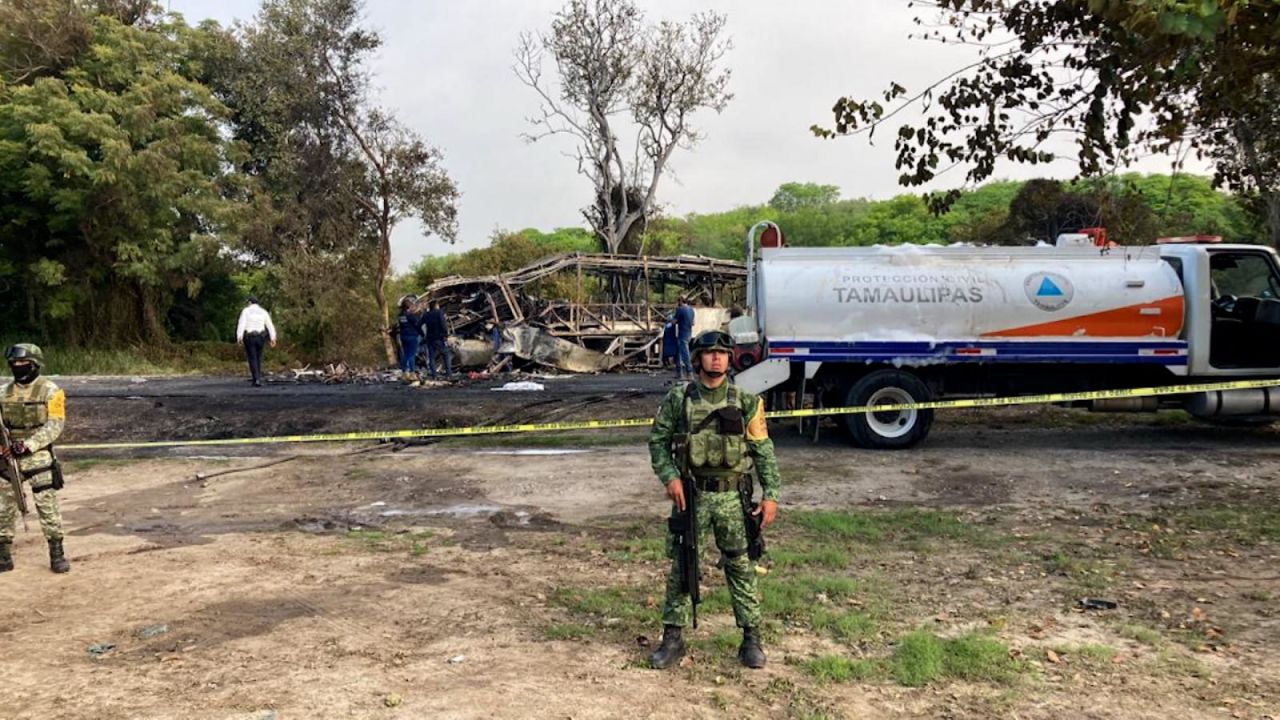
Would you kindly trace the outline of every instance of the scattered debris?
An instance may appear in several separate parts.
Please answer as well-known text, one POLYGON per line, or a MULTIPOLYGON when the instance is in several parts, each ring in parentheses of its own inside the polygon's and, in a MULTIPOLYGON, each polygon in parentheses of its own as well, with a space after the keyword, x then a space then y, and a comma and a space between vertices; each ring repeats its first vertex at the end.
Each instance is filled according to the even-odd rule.
POLYGON ((544 391, 545 387, 543 384, 529 381, 515 381, 507 383, 500 387, 492 388, 493 391, 544 391))
POLYGON ((1119 605, 1114 601, 1096 598, 1091 598, 1085 597, 1077 600, 1077 607, 1083 610, 1115 610, 1119 605))
POLYGON ((89 646, 87 649, 89 656, 94 659, 100 659, 115 648, 114 643, 97 643, 89 646))
POLYGON ((447 661, 448 664, 458 664, 462 663, 466 660, 466 656, 463 654, 462 654, 449 658, 447 661))
POLYGON ((140 629, 137 634, 140 639, 149 639, 156 636, 168 633, 170 629, 167 624, 156 624, 140 629))
POLYGON ((386 707, 391 708, 397 707, 401 705, 403 701, 402 697, 395 693, 392 693, 385 696, 383 702, 386 707))

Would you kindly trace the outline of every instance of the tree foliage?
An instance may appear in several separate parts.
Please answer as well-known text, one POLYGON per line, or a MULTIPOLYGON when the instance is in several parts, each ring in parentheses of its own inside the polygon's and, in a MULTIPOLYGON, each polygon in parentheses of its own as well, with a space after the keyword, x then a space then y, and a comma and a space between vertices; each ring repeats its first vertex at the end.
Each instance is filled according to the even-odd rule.
POLYGON ((789 182, 781 185, 769 201, 769 206, 776 210, 785 212, 807 207, 826 205, 838 201, 840 194, 840 190, 837 186, 812 183, 789 182))
MULTIPOLYGON (((1000 160, 1036 164, 1054 159, 1053 138, 1071 138, 1081 175, 1098 176, 1123 166, 1147 152, 1193 153, 1216 162, 1215 181, 1243 194, 1252 194, 1270 209, 1272 242, 1280 242, 1280 199, 1274 151, 1280 144, 1275 117, 1275 78, 1280 69, 1280 3, 1243 0, 941 0, 916 4, 934 15, 916 18, 926 39, 978 47, 977 60, 914 94, 899 83, 891 83, 881 100, 842 98, 835 103, 832 128, 813 128, 818 135, 873 134, 909 108, 922 109, 922 118, 899 123, 895 136, 896 162, 903 185, 923 185, 953 167, 965 167, 965 180, 975 184, 992 176, 1000 160)), ((957 197, 955 190, 929 198, 933 209, 940 210, 957 197)))
POLYGON ((238 29, 239 43, 229 46, 230 59, 217 84, 235 111, 233 129, 252 149, 244 171, 261 179, 268 210, 247 235, 245 248, 263 261, 272 261, 279 272, 297 272, 300 276, 281 280, 324 296, 348 297, 351 283, 366 284, 378 318, 351 318, 348 303, 321 303, 335 312, 327 319, 309 318, 307 335, 317 342, 334 331, 334 323, 355 323, 372 337, 380 336, 389 363, 396 356, 388 335, 377 330, 389 322, 386 282, 390 279, 391 233, 404 218, 417 218, 424 230, 452 241, 455 237, 457 189, 441 165, 441 153, 378 106, 371 92, 367 65, 381 38, 360 24, 361 4, 358 0, 266 0, 254 22, 238 29), (329 286, 311 279, 329 276, 329 286))
POLYGON ((792 246, 862 246, 880 244, 966 242, 980 244, 1014 245, 1053 241, 1057 234, 1094 226, 1106 226, 1110 237, 1124 244, 1150 244, 1157 236, 1207 233, 1224 235, 1231 242, 1255 242, 1262 236, 1254 216, 1233 196, 1214 190, 1208 177, 1128 174, 1103 180, 1062 181, 1041 179, 1024 182, 997 181, 960 193, 947 211, 936 215, 918 196, 905 194, 885 200, 849 199, 782 212, 768 204, 743 206, 726 212, 660 219, 651 225, 647 245, 664 254, 690 253, 741 260, 746 230, 761 219, 777 221, 792 246))
POLYGON ((242 150, 219 132, 227 110, 199 81, 203 68, 192 60, 194 48, 208 39, 176 17, 151 17, 145 27, 125 24, 112 15, 76 16, 52 0, 22 4, 30 22, 66 23, 76 29, 50 34, 59 47, 40 57, 23 41, 7 47, 6 73, 0 80, 0 272, 25 306, 27 324, 34 328, 55 326, 72 342, 102 342, 123 339, 162 341, 166 338, 165 312, 175 292, 197 295, 204 276, 225 268, 221 240, 235 236, 240 206, 229 198, 237 194, 238 178, 229 172, 242 150))

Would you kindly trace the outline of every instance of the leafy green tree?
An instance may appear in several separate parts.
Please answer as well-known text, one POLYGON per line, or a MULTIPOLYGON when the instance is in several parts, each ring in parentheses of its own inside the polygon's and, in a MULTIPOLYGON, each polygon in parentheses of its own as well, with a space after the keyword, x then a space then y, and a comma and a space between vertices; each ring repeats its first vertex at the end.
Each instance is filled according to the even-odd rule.
MULTIPOLYGON (((917 17, 927 39, 974 45, 978 58, 916 93, 892 82, 880 100, 842 98, 835 104, 832 128, 813 127, 818 135, 872 134, 886 125, 896 124, 895 146, 902 185, 923 185, 952 167, 964 167, 966 181, 977 184, 992 176, 999 160, 1036 164, 1055 158, 1046 143, 1055 136, 1073 139, 1079 171, 1084 176, 1104 175, 1148 152, 1191 152, 1215 162, 1215 182, 1256 199, 1264 211, 1272 244, 1280 247, 1280 123, 1277 119, 1276 77, 1280 70, 1280 3, 1239 0, 943 0, 918 5, 937 17, 917 17), (902 121, 903 109, 922 106, 921 118, 902 121)), ((932 208, 939 211, 960 195, 956 189, 930 198, 932 208)))
MULTIPOLYGON (((193 29, 174 16, 149 16, 146 22, 128 26, 109 14, 82 18, 89 41, 50 51, 46 59, 8 56, 0 86, 0 270, 6 272, 24 301, 29 325, 57 331, 70 343, 114 343, 123 340, 165 342, 165 312, 176 289, 194 297, 200 291, 203 270, 219 264, 225 238, 234 237, 242 206, 234 200, 240 179, 228 171, 239 161, 240 147, 226 140, 221 130, 228 111, 199 80, 201 69, 193 60, 195 47, 206 41, 204 29, 193 29)), ((50 5, 32 4, 31 11, 44 18, 50 5)), ((79 29, 65 37, 81 37, 79 29)))
POLYGON ((784 212, 794 211, 800 208, 826 205, 836 202, 839 198, 840 190, 837 186, 808 183, 789 182, 781 185, 770 200, 768 205, 773 209, 784 212))

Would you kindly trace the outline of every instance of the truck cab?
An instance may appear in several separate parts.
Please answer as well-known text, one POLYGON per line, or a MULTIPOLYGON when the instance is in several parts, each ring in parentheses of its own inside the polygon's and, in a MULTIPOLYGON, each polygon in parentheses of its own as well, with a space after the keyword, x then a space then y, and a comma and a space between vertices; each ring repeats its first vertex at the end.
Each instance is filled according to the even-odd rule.
POLYGON ((1183 326, 1183 337, 1188 343, 1188 375, 1195 377, 1219 377, 1272 375, 1280 370, 1280 268, 1275 251, 1265 246, 1215 243, 1211 240, 1199 239, 1195 241, 1161 244, 1160 256, 1174 268, 1183 284, 1186 316, 1183 326))

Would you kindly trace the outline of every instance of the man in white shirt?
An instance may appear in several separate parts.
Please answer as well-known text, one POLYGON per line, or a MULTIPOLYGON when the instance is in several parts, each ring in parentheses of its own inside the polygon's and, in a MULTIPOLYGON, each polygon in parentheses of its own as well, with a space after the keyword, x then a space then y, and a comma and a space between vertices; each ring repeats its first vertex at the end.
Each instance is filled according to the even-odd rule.
POLYGON ((244 347, 251 375, 251 379, 253 387, 261 387, 261 361, 264 345, 268 340, 272 348, 276 346, 276 333, 269 312, 259 306, 256 296, 251 295, 246 306, 240 314, 236 333, 237 343, 244 347))

